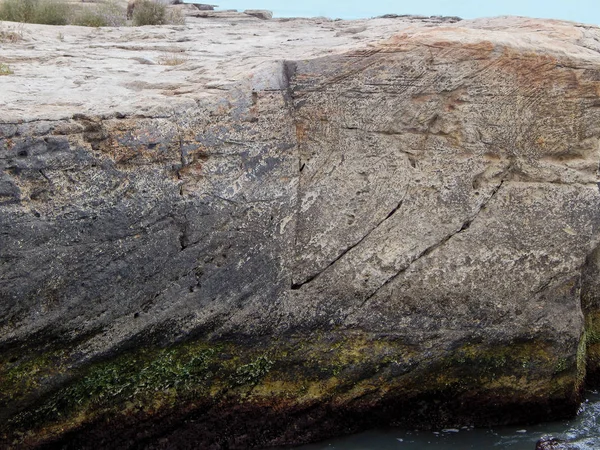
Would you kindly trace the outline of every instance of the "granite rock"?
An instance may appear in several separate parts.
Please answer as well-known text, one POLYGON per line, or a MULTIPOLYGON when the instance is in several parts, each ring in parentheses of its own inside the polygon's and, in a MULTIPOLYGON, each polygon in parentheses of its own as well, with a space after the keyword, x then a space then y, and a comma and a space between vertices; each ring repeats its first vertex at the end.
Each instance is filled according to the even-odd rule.
POLYGON ((25 24, 22 41, 2 44, 2 59, 15 73, 0 78, 0 387, 1 444, 21 448, 60 444, 66 448, 117 448, 134 445, 149 448, 248 448, 306 442, 384 424, 425 427, 504 424, 566 417, 576 412, 586 371, 597 371, 600 338, 598 286, 600 227, 599 158, 600 144, 600 30, 596 27, 558 21, 511 18, 447 21, 411 17, 351 22, 307 19, 257 21, 245 14, 188 18, 187 25, 102 30, 62 27, 63 40, 52 40, 57 28, 25 24), (185 55, 180 65, 161 64, 163 55, 185 55))

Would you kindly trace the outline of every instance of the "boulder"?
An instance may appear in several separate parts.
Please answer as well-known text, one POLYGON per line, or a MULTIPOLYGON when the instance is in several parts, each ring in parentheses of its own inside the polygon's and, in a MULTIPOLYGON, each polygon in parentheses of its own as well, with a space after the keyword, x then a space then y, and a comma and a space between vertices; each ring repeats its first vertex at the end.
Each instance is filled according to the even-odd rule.
POLYGON ((266 10, 245 10, 243 13, 263 20, 267 20, 272 19, 273 15, 274 14, 270 11, 266 10))
POLYGON ((217 5, 202 4, 196 3, 191 4, 196 8, 203 11, 213 11, 216 6, 217 5))
POLYGON ((598 374, 600 347, 600 194, 597 182, 600 157, 600 29, 566 22, 520 18, 479 19, 437 24, 425 19, 375 19, 349 23, 307 19, 258 22, 245 17, 194 19, 166 34, 165 28, 90 30, 67 26, 57 54, 55 27, 24 24, 22 40, 2 47, 12 74, 0 77, 0 350, 0 446, 6 448, 254 448, 303 443, 376 426, 442 427, 481 426, 565 418, 576 414, 587 371, 598 374), (156 61, 171 53, 186 55, 186 65, 140 64, 139 57, 156 61))
POLYGON ((536 444, 535 450, 577 450, 577 447, 571 446, 556 438, 550 436, 546 436, 541 438, 536 444))

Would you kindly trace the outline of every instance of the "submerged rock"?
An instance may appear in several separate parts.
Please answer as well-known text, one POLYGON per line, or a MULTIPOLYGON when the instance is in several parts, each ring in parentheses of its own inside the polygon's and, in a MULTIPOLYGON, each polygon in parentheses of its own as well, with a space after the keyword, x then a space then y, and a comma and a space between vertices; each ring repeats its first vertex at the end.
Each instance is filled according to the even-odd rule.
POLYGON ((92 31, 65 26, 63 40, 52 41, 56 28, 24 25, 24 40, 2 48, 14 74, 0 77, 0 288, 0 425, 3 446, 21 448, 60 444, 70 448, 184 448, 192 441, 197 448, 250 448, 305 442, 383 424, 441 428, 526 422, 569 416, 577 411, 589 351, 588 371, 598 373, 598 244, 600 236, 600 194, 597 186, 600 144, 600 33, 595 26, 509 17, 450 23, 416 18, 346 22, 307 19, 258 21, 242 15, 188 20, 187 26, 92 31), (178 64, 163 64, 165 55, 185 55, 178 64), (40 66, 38 52, 57 55, 40 66), (159 62, 140 66, 139 57, 159 62))
POLYGON ((551 437, 542 437, 536 444, 535 450, 576 450, 576 447, 571 446, 563 442, 558 439, 551 437))

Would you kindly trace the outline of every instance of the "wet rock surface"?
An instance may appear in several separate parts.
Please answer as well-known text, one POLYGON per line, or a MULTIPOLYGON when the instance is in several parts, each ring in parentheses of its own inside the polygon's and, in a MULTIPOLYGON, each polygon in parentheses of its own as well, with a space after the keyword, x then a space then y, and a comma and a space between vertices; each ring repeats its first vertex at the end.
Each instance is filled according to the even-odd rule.
POLYGON ((550 437, 544 437, 539 440, 536 445, 535 450, 573 450, 577 448, 572 446, 571 446, 556 438, 550 437))
POLYGON ((246 448, 304 442, 385 423, 432 427, 523 422, 570 416, 577 410, 588 355, 588 372, 597 371, 597 296, 600 199, 598 180, 600 121, 600 33, 596 27, 553 21, 507 18, 455 22, 403 17, 350 22, 219 17, 189 18, 186 26, 91 30, 64 26, 64 41, 44 41, 56 28, 25 25, 23 41, 3 46, 3 59, 15 72, 0 78, 0 271, 0 415, 4 444, 19 447, 63 444, 67 448, 185 448, 191 441, 205 448, 246 448), (160 64, 166 54, 184 55, 181 65, 160 64))

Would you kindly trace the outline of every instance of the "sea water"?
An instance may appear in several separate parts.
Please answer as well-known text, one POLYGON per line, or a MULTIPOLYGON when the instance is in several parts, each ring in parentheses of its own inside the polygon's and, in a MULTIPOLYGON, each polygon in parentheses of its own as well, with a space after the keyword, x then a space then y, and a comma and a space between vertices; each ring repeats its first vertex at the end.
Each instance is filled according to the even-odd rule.
POLYGON ((299 450, 450 450, 485 449, 534 450, 536 442, 543 436, 552 436, 568 442, 574 449, 585 450, 600 450, 600 392, 588 392, 577 416, 571 420, 547 423, 531 426, 501 427, 486 429, 477 429, 468 427, 427 431, 414 431, 399 429, 376 430, 330 440, 321 443, 295 447, 299 450))

